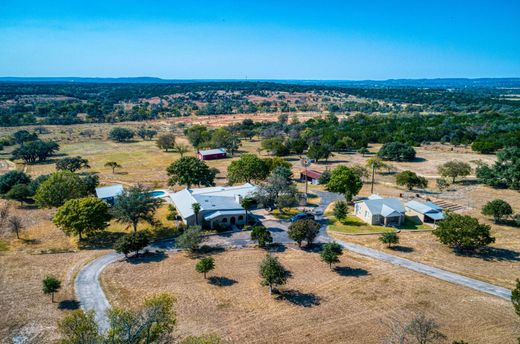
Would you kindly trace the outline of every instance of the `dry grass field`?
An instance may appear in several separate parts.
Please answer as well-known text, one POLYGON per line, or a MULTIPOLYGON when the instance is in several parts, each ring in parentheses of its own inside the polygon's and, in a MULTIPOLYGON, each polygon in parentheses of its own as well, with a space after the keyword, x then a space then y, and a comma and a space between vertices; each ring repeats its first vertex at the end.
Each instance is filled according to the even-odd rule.
POLYGON ((329 232, 332 236, 345 241, 356 243, 382 250, 389 253, 458 273, 470 277, 512 289, 516 285, 515 280, 520 277, 520 229, 505 229, 494 230, 493 234, 496 238, 496 243, 492 245, 489 251, 473 255, 463 255, 455 253, 454 251, 438 242, 435 236, 428 232, 417 233, 401 232, 399 245, 393 249, 389 249, 378 240, 378 236, 345 236, 340 233, 329 232))
POLYGON ((1 307, 0 318, 0 343, 51 343, 60 338, 57 329, 57 322, 66 314, 67 310, 78 306, 74 299, 73 284, 74 278, 79 269, 89 261, 105 251, 87 251, 77 253, 45 254, 32 255, 25 252, 20 252, 0 255, 0 303, 1 307), (55 303, 51 303, 50 296, 41 294, 41 281, 47 275, 52 275, 62 280, 62 288, 55 296, 55 303))
POLYGON ((195 260, 180 253, 172 253, 163 261, 132 264, 122 262, 109 266, 102 275, 102 283, 111 302, 118 306, 130 307, 140 304, 145 297, 162 292, 172 293, 177 299, 176 309, 178 318, 177 334, 181 337, 203 333, 216 334, 235 343, 380 343, 388 335, 391 319, 407 320, 418 312, 423 312, 437 321, 450 341, 463 339, 471 343, 516 343, 516 338, 520 333, 520 323, 509 302, 504 300, 421 275, 367 258, 347 253, 342 259, 337 271, 331 271, 315 254, 289 248, 285 252, 275 254, 294 275, 282 289, 284 297, 272 298, 260 284, 257 267, 266 252, 258 249, 245 249, 214 254, 216 269, 208 275, 216 280, 206 280, 194 270, 195 260))

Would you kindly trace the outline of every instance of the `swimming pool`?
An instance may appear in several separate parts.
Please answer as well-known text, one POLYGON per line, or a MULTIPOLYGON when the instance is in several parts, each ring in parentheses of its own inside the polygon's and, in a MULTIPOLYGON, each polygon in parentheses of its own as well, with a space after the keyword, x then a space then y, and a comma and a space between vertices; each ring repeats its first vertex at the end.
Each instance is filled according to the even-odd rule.
POLYGON ((153 197, 157 197, 155 198, 167 196, 167 193, 165 191, 159 190, 153 190, 155 191, 151 191, 150 194, 153 197))

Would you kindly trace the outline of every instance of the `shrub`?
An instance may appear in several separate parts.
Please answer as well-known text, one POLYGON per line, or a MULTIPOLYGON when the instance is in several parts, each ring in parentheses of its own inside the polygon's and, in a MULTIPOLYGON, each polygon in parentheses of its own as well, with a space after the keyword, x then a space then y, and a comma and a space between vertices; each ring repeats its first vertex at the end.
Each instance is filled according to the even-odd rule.
POLYGON ((389 143, 385 143, 381 148, 377 154, 380 157, 385 160, 396 161, 410 161, 414 159, 416 155, 415 149, 408 144, 400 142, 391 142, 389 143))
POLYGON ((211 257, 204 257, 198 261, 195 267, 196 271, 203 274, 205 279, 208 272, 214 269, 215 267, 214 259, 211 257))
POLYGON ((388 232, 381 234, 381 235, 378 240, 385 244, 387 244, 388 247, 391 247, 392 244, 398 244, 399 242, 399 238, 396 232, 388 232))
POLYGON ((119 142, 124 142, 129 140, 133 138, 135 133, 131 130, 127 128, 119 127, 114 127, 109 133, 109 139, 119 142))
POLYGON ((453 248, 463 250, 475 250, 483 247, 495 242, 495 238, 490 235, 490 225, 480 224, 477 219, 470 216, 452 213, 448 213, 445 219, 439 223, 436 229, 431 233, 438 238, 440 242, 453 248))
POLYGON ((141 232, 131 233, 127 234, 116 241, 114 248, 118 253, 123 253, 126 258, 128 254, 135 251, 135 257, 139 257, 139 251, 147 246, 150 242, 149 236, 147 232, 139 231, 141 232))
POLYGON ((346 202, 344 201, 337 201, 334 206, 333 210, 333 214, 335 218, 339 220, 343 220, 347 215, 347 211, 348 207, 346 202))
POLYGON ((513 214, 512 208, 510 204, 500 199, 496 199, 491 201, 484 205, 481 211, 482 215, 491 216, 494 218, 495 224, 499 222, 505 217, 509 216, 513 214))
POLYGON ((251 240, 255 240, 258 241, 258 246, 264 248, 268 244, 272 243, 273 239, 270 232, 263 226, 254 226, 251 231, 251 240))

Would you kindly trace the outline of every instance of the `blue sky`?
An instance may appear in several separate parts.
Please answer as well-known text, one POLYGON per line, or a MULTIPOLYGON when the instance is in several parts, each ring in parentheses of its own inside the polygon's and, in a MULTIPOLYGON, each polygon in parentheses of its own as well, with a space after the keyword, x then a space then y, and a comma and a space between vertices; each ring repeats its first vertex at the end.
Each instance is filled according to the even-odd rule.
POLYGON ((366 1, 238 1, 96 1, 48 1, 0 0, 0 76, 153 76, 165 78, 242 79, 370 79, 460 77, 520 77, 520 0, 468 1, 410 1, 406 0, 366 1))

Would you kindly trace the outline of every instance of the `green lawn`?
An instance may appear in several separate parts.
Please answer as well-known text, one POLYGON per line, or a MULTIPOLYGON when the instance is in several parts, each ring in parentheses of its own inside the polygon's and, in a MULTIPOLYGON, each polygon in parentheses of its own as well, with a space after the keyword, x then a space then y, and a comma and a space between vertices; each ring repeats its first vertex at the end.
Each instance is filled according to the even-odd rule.
MULTIPOLYGON (((371 225, 367 224, 356 216, 350 215, 342 221, 338 221, 332 214, 332 212, 327 212, 326 215, 329 220, 329 230, 349 234, 375 233, 384 232, 390 232, 396 229, 392 227, 387 227, 375 225, 371 225)), ((432 229, 428 225, 418 224, 414 222, 407 217, 404 224, 398 229, 405 230, 432 229)))
POLYGON ((296 208, 283 208, 281 213, 278 209, 273 210, 271 213, 273 216, 279 219, 289 219, 293 216, 302 212, 300 209, 296 208))

